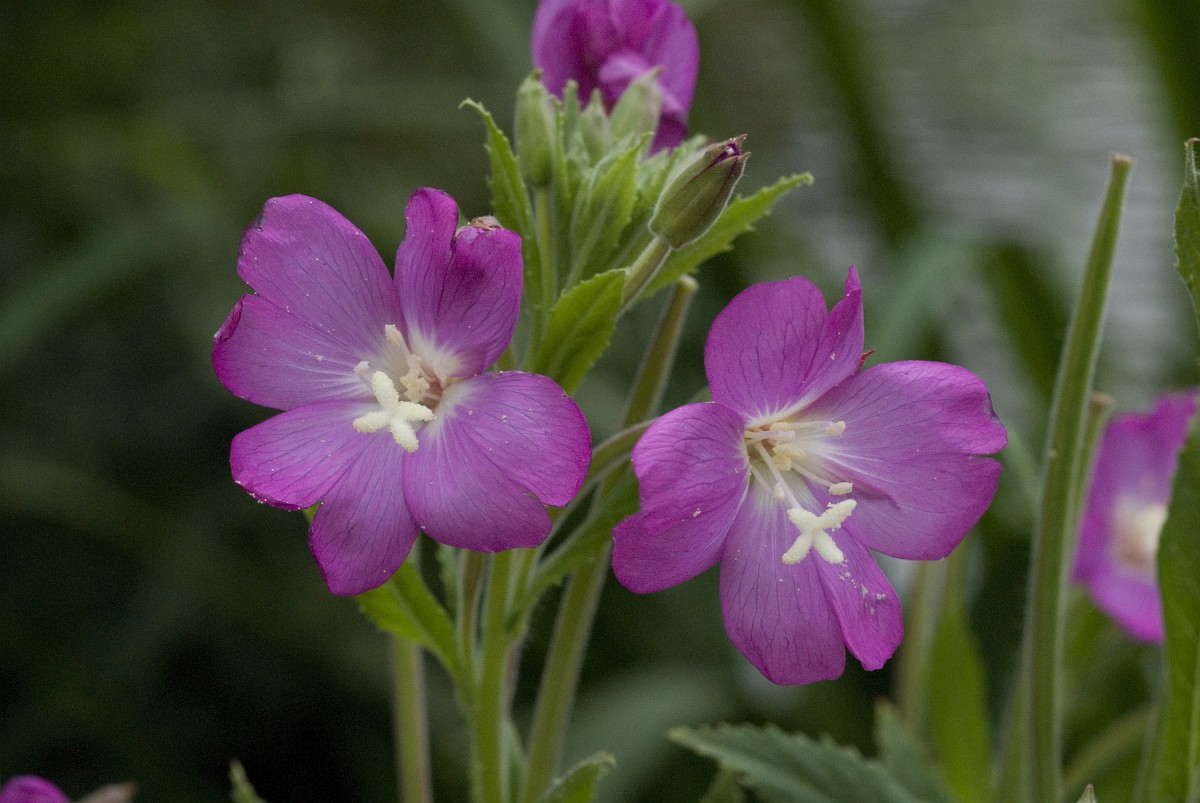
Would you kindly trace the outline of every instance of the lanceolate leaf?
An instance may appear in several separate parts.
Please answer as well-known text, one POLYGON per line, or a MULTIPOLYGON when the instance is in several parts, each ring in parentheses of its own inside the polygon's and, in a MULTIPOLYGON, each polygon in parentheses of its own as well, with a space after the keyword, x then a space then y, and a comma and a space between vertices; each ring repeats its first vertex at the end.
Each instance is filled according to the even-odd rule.
POLYGON ((740 774, 743 782, 765 800, 781 803, 917 803, 923 800, 909 791, 877 762, 863 758, 857 751, 839 746, 825 740, 817 741, 802 735, 790 735, 770 727, 763 729, 747 726, 717 728, 675 729, 669 735, 674 741, 717 761, 722 768, 740 774))
POLYGON ((597 165, 580 188, 575 201, 570 230, 571 254, 570 276, 585 279, 607 268, 622 266, 608 264, 625 228, 629 224, 637 194, 637 169, 639 156, 643 146, 639 141, 622 152, 613 154, 597 165))
POLYGON ((1156 753, 1151 800, 1157 801, 1178 801, 1189 803, 1200 801, 1200 619, 1197 615, 1200 610, 1200 427, 1193 422, 1192 434, 1182 453, 1174 483, 1168 518, 1162 532, 1158 555, 1158 568, 1165 627, 1164 655, 1167 678, 1160 714, 1159 742, 1156 753))
POLYGON ((942 779, 930 765, 924 750, 916 738, 907 728, 890 705, 881 702, 876 709, 876 741, 882 764, 907 790, 928 803, 953 803, 942 779))
POLYGON ((1198 150, 1200 139, 1191 139, 1186 143, 1185 178, 1175 220, 1175 244, 1178 261, 1177 269, 1189 289, 1197 316, 1200 324, 1200 154, 1198 150))
POLYGON ((570 393, 606 348, 611 338, 620 308, 621 294, 626 275, 624 269, 615 269, 597 275, 577 285, 561 297, 551 312, 549 328, 541 349, 534 359, 530 370, 552 378, 570 393))
POLYGON ((805 173, 783 178, 748 197, 739 196, 730 203, 710 229, 696 240, 673 252, 648 288, 647 295, 675 282, 678 278, 693 271, 703 262, 716 254, 731 249, 733 240, 743 233, 753 230, 754 223, 768 214, 779 199, 795 187, 812 183, 811 174, 805 173))

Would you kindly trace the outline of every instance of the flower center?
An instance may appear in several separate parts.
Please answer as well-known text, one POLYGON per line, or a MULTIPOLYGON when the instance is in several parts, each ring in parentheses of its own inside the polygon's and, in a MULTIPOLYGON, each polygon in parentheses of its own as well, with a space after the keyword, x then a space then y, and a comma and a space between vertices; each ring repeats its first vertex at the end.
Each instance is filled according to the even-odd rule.
POLYGON ((420 358, 410 351, 397 327, 389 323, 385 328, 385 336, 390 348, 386 357, 379 361, 392 368, 392 372, 379 368, 372 371, 371 364, 363 359, 353 371, 370 388, 379 408, 354 419, 353 424, 356 430, 362 433, 373 433, 388 428, 397 444, 409 452, 415 452, 418 447, 416 427, 435 418, 433 409, 440 398, 441 387, 436 378, 427 373, 420 358), (399 374, 399 389, 393 376, 399 374))
POLYGON ((1117 562, 1129 569, 1148 577, 1153 577, 1156 569, 1156 557, 1160 534, 1168 515, 1166 504, 1146 503, 1125 499, 1118 503, 1114 518, 1114 539, 1112 547, 1117 562))
POLYGON ((812 501, 810 483, 823 486, 831 496, 846 496, 853 491, 853 484, 830 477, 822 454, 826 440, 842 436, 846 428, 845 421, 783 421, 744 431, 744 442, 751 455, 751 470, 758 481, 771 490, 775 499, 787 505, 787 517, 799 531, 799 536, 781 558, 784 564, 796 564, 803 560, 811 549, 830 564, 842 563, 844 555, 829 533, 840 528, 858 504, 853 498, 830 503, 817 512, 809 508, 818 508, 814 500, 805 505, 800 499, 801 494, 812 501))

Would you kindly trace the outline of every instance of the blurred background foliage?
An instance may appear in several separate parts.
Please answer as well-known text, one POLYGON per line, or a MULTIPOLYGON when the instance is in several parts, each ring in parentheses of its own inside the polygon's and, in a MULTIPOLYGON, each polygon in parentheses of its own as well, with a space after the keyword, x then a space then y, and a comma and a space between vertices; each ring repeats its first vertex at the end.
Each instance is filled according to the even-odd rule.
MULTIPOLYGON (((259 506, 230 482, 228 440, 269 414, 224 392, 210 371, 211 336, 243 291, 234 266, 240 231, 270 196, 300 192, 326 200, 366 231, 388 262, 403 234, 403 204, 420 185, 447 189, 470 216, 488 213, 482 126, 459 102, 478 99, 511 131, 512 94, 529 66, 528 33, 535 0, 288 2, 211 0, 16 2, 0 5, 0 617, 0 776, 35 772, 55 779, 75 798, 107 781, 136 779, 143 800, 227 800, 228 760, 238 758, 267 800, 393 800, 384 641, 348 602, 327 594, 305 545, 303 518, 259 506)), ((811 169, 817 182, 786 199, 767 223, 699 273, 702 288, 667 403, 686 401, 702 385, 702 339, 713 314, 746 283, 804 273, 832 296, 854 262, 866 287, 868 343, 882 360, 928 357, 960 362, 985 377, 1013 441, 998 502, 968 546, 970 621, 985 658, 989 710, 999 718, 1019 631, 1032 480, 1061 337, 1113 150, 1136 156, 1099 379, 1122 408, 1143 406, 1161 389, 1197 381, 1195 336, 1171 254, 1171 217, 1179 186, 1183 139, 1200 133, 1200 9, 1195 2, 1097 0, 699 0, 686 4, 699 32, 703 57, 691 128, 719 138, 744 133, 754 154, 742 186, 753 190, 782 174, 811 169)), ((894 668, 866 674, 851 660, 843 680, 801 688, 771 688, 725 640, 712 573, 672 591, 639 599, 610 582, 596 627, 569 755, 614 749, 619 765, 602 786, 608 801, 696 800, 709 781, 711 765, 672 746, 662 735, 672 724, 763 720, 856 744, 870 754, 873 699, 891 693, 894 668)), ((1079 598, 1071 642, 1073 692, 1083 704, 1069 724, 1069 753, 1144 701, 1155 676, 1155 651, 1133 645, 1079 598)), ((577 394, 599 438, 611 432, 656 302, 633 312, 609 354, 577 394)), ((451 801, 465 791, 464 737, 444 678, 431 677, 437 784, 451 801)), ((524 670, 535 676, 552 616, 548 605, 538 617, 524 670)), ((1103 799, 1121 800, 1123 755, 1097 776, 1103 799)), ((887 568, 903 590, 912 572, 892 562, 887 568)))

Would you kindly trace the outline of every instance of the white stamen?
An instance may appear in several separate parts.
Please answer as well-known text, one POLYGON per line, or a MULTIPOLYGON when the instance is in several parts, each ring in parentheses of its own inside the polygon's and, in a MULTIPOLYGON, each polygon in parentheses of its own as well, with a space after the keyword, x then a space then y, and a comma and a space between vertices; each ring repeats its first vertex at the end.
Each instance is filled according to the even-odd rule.
POLYGON ((371 384, 374 395, 381 408, 367 413, 355 419, 353 423, 356 430, 363 433, 373 433, 386 428, 391 432, 396 443, 409 452, 416 452, 418 445, 415 430, 412 424, 416 422, 427 422, 433 420, 435 414, 429 408, 411 401, 401 401, 399 394, 390 376, 382 371, 375 371, 371 377, 371 384))
POLYGON ((842 435, 846 428, 845 420, 838 420, 840 421, 833 422, 828 425, 825 430, 825 434, 836 437, 842 435))
POLYGON ((815 549, 820 557, 832 564, 842 563, 845 556, 829 534, 829 531, 838 529, 851 514, 858 503, 851 498, 828 506, 819 516, 799 506, 793 507, 787 511, 789 519, 799 529, 801 534, 782 557, 782 562, 789 565, 798 563, 806 557, 810 549, 815 549))
POLYGON ((837 482, 829 485, 829 494, 836 496, 841 496, 849 494, 853 491, 853 484, 850 482, 837 482))

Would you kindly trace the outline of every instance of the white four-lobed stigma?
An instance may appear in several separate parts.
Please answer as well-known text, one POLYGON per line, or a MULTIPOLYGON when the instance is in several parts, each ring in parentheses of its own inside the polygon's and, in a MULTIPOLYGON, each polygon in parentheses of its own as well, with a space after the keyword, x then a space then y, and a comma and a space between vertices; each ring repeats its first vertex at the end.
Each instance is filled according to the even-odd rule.
POLYGON ((800 506, 791 507, 787 512, 790 521, 799 529, 801 534, 782 557, 782 562, 789 565, 798 563, 803 560, 811 549, 815 549, 820 557, 832 564, 842 563, 844 555, 828 532, 839 528, 850 515, 858 503, 852 498, 836 503, 831 503, 819 516, 800 506))
POLYGON ((353 424, 356 430, 362 433, 374 433, 386 428, 391 432, 396 443, 410 453, 417 451, 418 443, 413 423, 430 422, 434 417, 433 411, 423 405, 410 401, 402 401, 393 381, 389 375, 383 371, 375 371, 371 376, 371 387, 376 400, 380 404, 380 409, 374 410, 354 419, 353 424))

